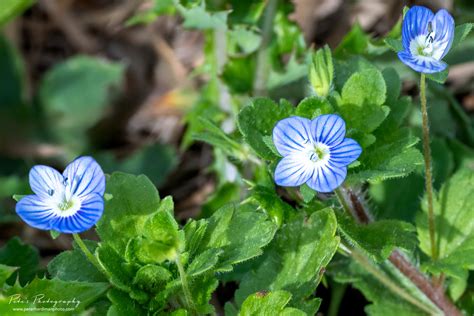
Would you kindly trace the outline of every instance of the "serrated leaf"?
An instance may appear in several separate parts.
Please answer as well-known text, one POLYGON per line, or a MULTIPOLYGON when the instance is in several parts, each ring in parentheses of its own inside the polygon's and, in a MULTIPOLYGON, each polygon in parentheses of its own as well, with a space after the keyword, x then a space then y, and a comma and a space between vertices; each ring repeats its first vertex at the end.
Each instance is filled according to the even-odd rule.
MULTIPOLYGON (((474 183, 474 173, 472 169, 464 168, 455 173, 450 180, 442 186, 440 192, 436 194, 433 202, 435 218, 435 224, 437 235, 438 260, 433 264, 437 271, 443 271, 451 275, 462 277, 467 269, 474 269, 474 257, 473 253, 474 245, 474 221, 471 213, 474 208, 474 188, 471 183, 474 183)), ((427 224, 427 208, 426 199, 424 199, 422 205, 423 212, 419 214, 416 221, 420 243, 420 248, 427 254, 431 254, 430 242, 427 224)))
POLYGON ((241 110, 238 116, 238 122, 239 128, 246 141, 258 155, 265 159, 272 160, 278 158, 266 144, 263 138, 265 136, 271 136, 274 127, 278 121, 290 116, 293 112, 293 108, 285 102, 278 104, 275 103, 269 99, 263 98, 257 98, 253 100, 241 110))
POLYGON ((112 284, 117 288, 127 292, 131 291, 131 284, 133 284, 133 280, 136 272, 134 268, 124 260, 124 258, 115 251, 110 245, 106 244, 100 244, 97 250, 97 257, 101 264, 107 272, 109 281, 112 284))
POLYGON ((238 207, 234 205, 227 205, 218 210, 208 221, 208 226, 200 247, 200 253, 211 248, 219 248, 223 250, 218 263, 215 269, 217 271, 230 271, 233 265, 245 261, 262 254, 262 247, 266 246, 272 239, 276 229, 276 225, 271 222, 265 214, 256 212, 254 207, 243 205, 238 207))
POLYGON ((274 291, 283 289, 291 293, 293 297, 289 305, 300 309, 311 315, 315 315, 320 302, 312 296, 321 278, 320 271, 327 265, 338 248, 339 238, 335 235, 337 226, 336 217, 331 209, 314 212, 307 220, 301 215, 294 218, 282 226, 271 245, 266 250, 263 259, 258 266, 251 269, 245 274, 235 295, 237 304, 241 305, 247 296, 258 291, 274 291))
POLYGON ((8 265, 0 264, 0 288, 4 288, 3 287, 5 283, 10 277, 18 268, 9 266, 8 265))
POLYGON ((281 200, 274 190, 267 187, 257 185, 251 189, 251 193, 248 200, 254 201, 258 204, 259 208, 263 209, 276 224, 277 224, 279 228, 282 224, 284 219, 290 215, 293 211, 293 208, 288 204, 281 200))
POLYGON ((361 107, 367 103, 375 105, 383 105, 386 99, 386 87, 384 79, 380 71, 373 69, 367 69, 353 74, 344 85, 341 94, 343 104, 352 104, 361 107))
POLYGON ((416 248, 417 243, 414 226, 406 222, 395 220, 381 220, 365 225, 355 223, 347 214, 338 213, 338 223, 341 231, 350 243, 365 251, 372 259, 378 262, 383 262, 392 252, 396 248, 406 249, 410 254, 416 248))
POLYGON ((334 109, 332 105, 325 99, 320 98, 316 97, 307 97, 300 102, 296 108, 295 115, 308 118, 309 119, 313 119, 321 115, 326 114, 330 114, 334 113, 334 109))
POLYGON ((187 273, 189 277, 194 277, 213 269, 218 262, 220 257, 224 251, 221 249, 212 248, 206 250, 195 257, 187 268, 187 273))
POLYGON ((0 250, 0 264, 19 268, 7 281, 8 284, 13 284, 18 276, 21 285, 25 284, 33 279, 38 271, 39 259, 39 255, 37 250, 31 246, 24 243, 17 237, 12 237, 0 250))
POLYGON ((153 183, 145 176, 137 176, 116 172, 111 175, 107 180, 106 192, 113 195, 114 198, 105 202, 104 214, 97 224, 96 229, 102 241, 108 244, 115 249, 118 253, 123 255, 129 239, 140 236, 144 229, 144 225, 150 214, 154 213, 160 207, 160 197, 153 183))
POLYGON ((386 45, 390 47, 394 52, 398 52, 403 50, 403 46, 401 40, 393 38, 385 38, 384 41, 386 45))
POLYGON ((201 1, 199 5, 196 5, 189 8, 183 6, 178 4, 177 7, 179 13, 183 16, 184 20, 183 26, 187 28, 197 29, 201 30, 216 29, 227 29, 227 18, 230 12, 231 11, 226 11, 210 12, 206 11, 205 1, 201 1))
POLYGON ((107 316, 128 316, 132 315, 141 316, 147 315, 147 312, 139 305, 137 301, 133 300, 129 295, 129 294, 118 289, 112 288, 107 293, 107 297, 112 303, 107 313, 107 316))
MULTIPOLYGON (((74 250, 64 251, 50 261, 48 265, 48 271, 52 277, 65 281, 103 282, 106 282, 107 280, 100 270, 99 272, 96 267, 89 261, 80 248, 74 243, 74 250)), ((94 253, 98 243, 89 240, 83 240, 89 250, 94 253)))
POLYGON ((141 267, 137 272, 134 278, 133 283, 142 289, 152 293, 156 293, 165 287, 167 282, 172 279, 172 275, 170 271, 165 268, 161 266, 149 264, 141 267))
POLYGON ((284 291, 275 291, 273 292, 258 292, 249 296, 243 303, 238 315, 241 316, 264 315, 271 315, 290 316, 288 315, 297 316, 303 316, 308 314, 300 310, 286 306, 290 301, 292 296, 290 292, 284 291))

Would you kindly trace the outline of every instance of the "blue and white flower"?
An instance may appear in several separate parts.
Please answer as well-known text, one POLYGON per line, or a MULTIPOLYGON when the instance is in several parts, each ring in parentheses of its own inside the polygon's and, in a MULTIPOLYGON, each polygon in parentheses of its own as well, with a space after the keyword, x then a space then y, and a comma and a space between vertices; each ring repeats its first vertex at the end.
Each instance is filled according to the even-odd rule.
POLYGON ((443 58, 449 51, 453 42, 455 25, 452 16, 444 9, 440 10, 435 14, 427 8, 419 6, 413 6, 406 14, 403 21, 402 30, 402 38, 403 50, 397 53, 401 61, 416 71, 427 74, 440 72, 447 68, 447 64, 442 61, 443 58))
POLYGON ((312 120, 296 116, 284 119, 278 122, 273 130, 273 141, 278 151, 283 157, 276 167, 275 174, 275 181, 278 185, 290 187, 299 186, 305 183, 311 188, 319 192, 331 192, 342 184, 347 174, 347 166, 353 162, 360 156, 362 149, 356 141, 345 137, 346 131, 344 119, 337 115, 330 114, 320 116, 312 120))
POLYGON ((16 205, 16 212, 29 226, 44 230, 53 230, 63 233, 79 233, 90 229, 102 216, 104 205, 103 197, 105 190, 105 177, 101 168, 92 157, 80 157, 68 165, 62 174, 50 167, 42 165, 35 166, 30 170, 29 177, 30 186, 35 194, 23 197, 16 205))

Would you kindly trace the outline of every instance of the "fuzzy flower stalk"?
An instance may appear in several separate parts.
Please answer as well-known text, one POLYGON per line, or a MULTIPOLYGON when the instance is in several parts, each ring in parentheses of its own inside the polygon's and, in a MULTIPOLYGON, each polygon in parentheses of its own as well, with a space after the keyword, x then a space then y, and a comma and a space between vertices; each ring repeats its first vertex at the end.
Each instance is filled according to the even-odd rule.
POLYGON ((427 109, 426 92, 426 74, 431 74, 443 71, 447 68, 447 64, 442 60, 450 50, 454 37, 454 31, 455 27, 454 20, 450 14, 445 10, 440 10, 435 14, 427 8, 419 6, 414 6, 408 10, 404 18, 402 26, 402 38, 403 50, 398 52, 398 56, 402 62, 417 72, 421 72, 420 83, 420 97, 422 118, 423 138, 423 146, 425 169, 425 189, 427 197, 428 217, 428 223, 431 247, 431 256, 435 261, 438 257, 435 234, 435 222, 433 206, 432 164, 431 159, 429 128, 429 121, 427 109))

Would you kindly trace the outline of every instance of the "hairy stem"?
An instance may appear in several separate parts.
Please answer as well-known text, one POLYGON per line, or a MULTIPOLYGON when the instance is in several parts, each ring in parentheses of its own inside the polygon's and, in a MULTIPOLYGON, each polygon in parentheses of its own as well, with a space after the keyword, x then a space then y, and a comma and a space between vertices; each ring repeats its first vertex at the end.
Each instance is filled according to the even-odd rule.
POLYGON ((192 315, 196 314, 195 309, 194 303, 192 298, 188 282, 186 273, 183 266, 181 262, 181 258, 178 254, 175 261, 175 262, 177 266, 181 282, 186 304, 188 309, 191 311, 192 315))
POLYGON ((266 94, 266 87, 268 74, 269 70, 268 68, 269 66, 267 62, 268 58, 268 47, 271 41, 273 29, 273 22, 276 12, 278 0, 268 0, 264 15, 262 30, 262 39, 261 44, 259 50, 257 54, 257 61, 255 73, 255 78, 253 90, 255 96, 261 96, 266 94))
POLYGON ((431 255, 433 260, 437 260, 438 256, 435 237, 435 220, 433 206, 433 198, 432 175, 432 168, 430 144, 429 125, 429 121, 427 109, 426 90, 426 79, 425 74, 421 74, 420 81, 420 97, 422 118, 423 140, 423 150, 425 169, 425 188, 427 196, 428 216, 428 221, 431 250, 431 255))
MULTIPOLYGON (((409 261, 408 261, 400 251, 396 250, 387 259, 404 275, 440 309, 448 316, 460 316, 462 314, 453 303, 449 300, 441 289, 434 287, 428 278, 422 273, 409 261)), ((341 202, 341 206, 360 223, 370 223, 372 220, 368 212, 355 194, 350 190, 347 192, 348 198, 346 198, 346 193, 341 189, 336 189, 337 197, 342 196, 345 202, 341 202), (353 211, 356 209, 363 212, 364 214, 362 218, 357 218, 359 212, 353 211), (347 203, 348 199, 352 203, 347 203), (370 221, 366 222, 367 217, 370 221)))
POLYGON ((106 276, 109 277, 108 273, 102 266, 97 259, 90 251, 85 244, 81 238, 79 234, 72 234, 74 240, 80 248, 89 261, 101 272, 106 276))
POLYGON ((409 294, 401 287, 396 283, 389 278, 385 273, 372 264, 369 258, 354 248, 351 252, 351 257, 360 264, 380 282, 384 285, 391 291, 403 299, 431 315, 435 312, 432 309, 420 302, 409 294))

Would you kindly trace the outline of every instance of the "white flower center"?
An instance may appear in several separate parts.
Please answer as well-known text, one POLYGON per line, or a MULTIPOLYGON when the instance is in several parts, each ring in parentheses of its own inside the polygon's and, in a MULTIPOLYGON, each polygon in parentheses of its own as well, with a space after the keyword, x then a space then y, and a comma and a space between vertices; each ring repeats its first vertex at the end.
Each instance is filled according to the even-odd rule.
POLYGON ((80 209, 82 204, 81 199, 77 196, 71 193, 70 186, 67 185, 67 180, 66 178, 62 186, 56 190, 52 189, 48 190, 48 195, 51 197, 49 201, 51 208, 55 212, 57 216, 65 217, 73 215, 80 209))
POLYGON ((443 52, 440 46, 440 43, 435 42, 435 37, 436 35, 431 22, 428 22, 428 33, 419 35, 413 39, 410 43, 410 51, 413 56, 425 57, 430 58, 434 58, 438 60, 441 58, 443 52))
POLYGON ((313 145, 312 148, 309 149, 307 153, 309 160, 316 164, 326 164, 330 157, 330 152, 329 147, 325 144, 318 142, 313 145))

